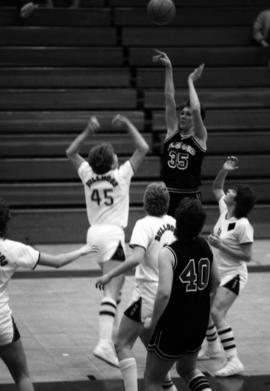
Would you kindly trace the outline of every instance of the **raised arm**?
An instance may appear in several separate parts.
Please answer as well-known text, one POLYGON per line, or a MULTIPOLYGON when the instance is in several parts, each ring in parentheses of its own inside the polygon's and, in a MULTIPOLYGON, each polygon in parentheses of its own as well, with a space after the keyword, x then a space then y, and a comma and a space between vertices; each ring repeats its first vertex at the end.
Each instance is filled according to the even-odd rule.
POLYGON ((145 249, 141 247, 137 246, 136 246, 126 260, 126 261, 121 264, 115 268, 98 279, 96 283, 96 288, 100 289, 104 289, 104 286, 111 281, 111 279, 127 272, 139 265, 139 264, 143 258, 145 253, 145 249))
POLYGON ((128 132, 133 140, 135 147, 135 149, 130 159, 131 164, 135 172, 141 164, 149 150, 149 146, 146 141, 135 126, 134 125, 128 118, 122 115, 118 114, 113 118, 112 123, 115 127, 125 128, 128 132))
POLYGON ((194 126, 194 135, 204 149, 206 149, 207 136, 207 132, 202 119, 201 114, 201 106, 198 95, 195 88, 194 84, 196 80, 200 78, 203 72, 204 64, 201 64, 199 67, 195 68, 193 72, 188 76, 188 82, 189 96, 190 106, 192 114, 194 126))
POLYGON ((175 90, 173 76, 173 71, 172 64, 169 58, 166 53, 159 50, 155 50, 157 55, 153 56, 153 62, 160 62, 165 68, 165 86, 164 90, 165 98, 165 113, 167 133, 165 138, 169 137, 178 130, 178 124, 177 111, 175 99, 175 90))
POLYGON ((238 169, 238 158, 234 156, 228 156, 227 159, 220 170, 219 171, 214 180, 213 183, 212 187, 213 193, 217 201, 219 201, 222 196, 223 198, 224 192, 224 183, 229 171, 233 171, 237 169, 238 169))
POLYGON ((79 153, 82 146, 91 133, 100 127, 100 125, 96 117, 92 116, 87 124, 87 125, 83 132, 76 137, 75 139, 66 150, 66 154, 68 158, 71 162, 75 168, 77 170, 84 160, 80 154, 79 153))
MULTIPOLYGON (((268 11, 264 11, 260 13, 259 14, 256 18, 253 25, 253 37, 260 45, 264 47, 268 47, 269 45, 267 41, 266 42, 266 38, 263 33, 264 21, 264 17, 265 19, 267 15, 268 14, 264 13, 268 11)), ((269 19, 270 17, 270 11, 269 13, 269 19)))
POLYGON ((56 254, 58 255, 44 253, 40 253, 40 256, 38 264, 44 266, 51 266, 49 267, 59 268, 70 263, 74 261, 80 257, 89 253, 91 248, 87 245, 86 245, 74 250, 66 253, 56 254))

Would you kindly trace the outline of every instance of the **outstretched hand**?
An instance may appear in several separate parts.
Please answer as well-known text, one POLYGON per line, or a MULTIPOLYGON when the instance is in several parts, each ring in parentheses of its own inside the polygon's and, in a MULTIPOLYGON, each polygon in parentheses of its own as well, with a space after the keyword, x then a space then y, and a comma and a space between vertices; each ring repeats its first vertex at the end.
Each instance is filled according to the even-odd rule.
POLYGON ((116 127, 120 127, 120 128, 124 125, 129 121, 128 118, 120 114, 117 114, 112 120, 112 125, 116 127))
POLYGON ((191 74, 189 76, 190 79, 194 82, 200 78, 203 72, 204 68, 204 63, 202 63, 199 67, 195 68, 191 74))
POLYGON ((161 51, 157 49, 155 49, 155 51, 157 54, 152 57, 153 62, 159 62, 166 67, 171 67, 172 65, 170 60, 167 54, 166 53, 161 51))
POLYGON ((92 116, 91 116, 88 122, 87 126, 87 130, 94 131, 98 130, 100 128, 100 124, 97 118, 98 117, 92 116))
POLYGON ((228 156, 227 159, 223 165, 223 169, 228 170, 226 171, 231 171, 235 170, 239 168, 238 163, 238 158, 234 156, 228 156))
POLYGON ((95 286, 97 289, 104 290, 104 286, 111 280, 108 276, 108 275, 104 274, 106 275, 104 275, 97 280, 95 286))

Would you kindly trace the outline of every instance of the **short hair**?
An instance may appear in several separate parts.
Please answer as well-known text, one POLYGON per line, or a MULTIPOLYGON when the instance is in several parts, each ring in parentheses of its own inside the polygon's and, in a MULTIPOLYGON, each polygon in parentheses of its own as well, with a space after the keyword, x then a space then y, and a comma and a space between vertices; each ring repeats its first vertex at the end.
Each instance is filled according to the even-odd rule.
POLYGON ((255 196, 252 190, 249 186, 237 186, 236 188, 236 192, 235 201, 236 205, 234 213, 235 217, 238 218, 247 217, 250 212, 254 206, 256 201, 255 196))
POLYGON ((0 237, 5 237, 8 227, 8 223, 10 219, 10 211, 8 203, 2 198, 0 196, 0 237))
MULTIPOLYGON (((204 105, 200 104, 200 112, 202 120, 204 120, 206 116, 206 109, 202 106, 204 105)), ((183 104, 179 106, 179 111, 181 112, 185 107, 190 108, 191 108, 190 102, 189 100, 183 104)))
POLYGON ((170 198, 168 190, 164 182, 154 182, 149 184, 146 188, 143 199, 145 212, 149 215, 159 217, 167 214, 169 205, 170 198))
POLYGON ((182 239, 187 240, 197 237, 200 233, 203 227, 206 218, 206 214, 205 210, 202 205, 201 201, 197 199, 185 197, 180 202, 178 207, 175 212, 176 224, 175 235, 178 240, 182 239))
POLYGON ((111 170, 112 166, 114 162, 114 151, 113 146, 109 143, 102 143, 98 145, 97 145, 90 149, 88 157, 88 161, 93 170, 96 174, 103 174, 111 170))

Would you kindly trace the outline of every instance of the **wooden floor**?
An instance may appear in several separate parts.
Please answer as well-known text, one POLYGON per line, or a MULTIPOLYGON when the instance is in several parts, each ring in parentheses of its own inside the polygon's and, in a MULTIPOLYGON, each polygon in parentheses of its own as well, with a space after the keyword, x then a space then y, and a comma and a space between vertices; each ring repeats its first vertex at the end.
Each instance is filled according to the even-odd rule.
MULTIPOLYGON (((37 391, 110 391, 123 390, 120 371, 93 357, 92 352, 98 337, 97 320, 98 304, 102 294, 94 287, 98 269, 96 263, 84 257, 75 263, 57 271, 39 267, 37 271, 29 273, 18 272, 10 285, 11 304, 16 322, 20 330, 25 348, 32 377, 37 391)), ((269 325, 270 313, 269 272, 265 271, 270 262, 269 246, 267 241, 258 241, 255 245, 254 259, 249 268, 249 283, 229 314, 229 320, 234 330, 240 356, 245 366, 244 377, 233 377, 229 379, 216 379, 210 375, 222 365, 223 357, 200 363, 202 369, 208 373, 214 391, 270 391, 270 373, 269 369, 270 355, 270 332, 269 325)), ((0 361, 0 391, 10 391, 15 390, 10 376, 4 365, 0 361)), ((139 341, 134 348, 134 353, 137 360, 141 388, 146 352, 139 341)), ((127 305, 133 285, 133 276, 128 276, 124 287, 122 309, 127 305)), ((53 246, 39 245, 40 250, 55 253, 72 246, 53 246)), ((185 391, 175 371, 172 371, 180 390, 185 391)))

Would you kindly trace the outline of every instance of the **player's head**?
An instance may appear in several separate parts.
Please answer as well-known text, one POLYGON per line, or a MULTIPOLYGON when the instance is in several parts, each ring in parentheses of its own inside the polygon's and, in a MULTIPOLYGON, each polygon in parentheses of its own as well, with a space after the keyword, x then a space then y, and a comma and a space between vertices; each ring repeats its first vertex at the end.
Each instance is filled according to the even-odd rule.
POLYGON ((9 206, 6 201, 2 198, 0 196, 0 237, 4 238, 7 232, 9 219, 10 219, 10 213, 9 206))
POLYGON ((186 197, 181 200, 178 207, 175 212, 176 224, 175 236, 180 240, 189 240, 198 236, 202 230, 206 217, 206 213, 202 205, 200 200, 186 197))
MULTIPOLYGON (((192 129, 193 124, 192 113, 189 100, 187 102, 179 107, 179 127, 181 130, 182 131, 189 131, 191 127, 192 129)), ((204 120, 206 114, 205 110, 201 104, 200 109, 200 111, 202 120, 204 120)))
POLYGON ((154 182, 149 184, 146 188, 143 201, 145 210, 148 215, 155 216, 159 217, 167 214, 169 203, 170 198, 169 193, 166 186, 163 182, 154 182))
POLYGON ((234 215, 237 218, 247 217, 250 212, 254 206, 256 201, 255 196, 252 190, 249 186, 237 186, 235 191, 236 191, 235 197, 234 200, 235 204, 234 215))
POLYGON ((97 145, 90 149, 88 157, 88 161, 93 170, 96 174, 101 174, 101 175, 107 172, 116 167, 118 163, 116 154, 114 152, 113 146, 109 143, 104 143, 97 145))

